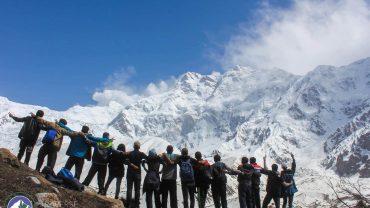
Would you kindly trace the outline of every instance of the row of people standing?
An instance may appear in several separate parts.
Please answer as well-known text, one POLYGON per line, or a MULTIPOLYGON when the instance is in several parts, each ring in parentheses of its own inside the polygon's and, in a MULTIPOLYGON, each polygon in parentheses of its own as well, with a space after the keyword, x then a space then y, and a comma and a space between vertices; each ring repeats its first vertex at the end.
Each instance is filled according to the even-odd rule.
POLYGON ((146 194, 147 207, 152 207, 152 196, 154 195, 156 207, 167 207, 168 196, 170 196, 170 208, 178 207, 177 200, 177 167, 180 168, 181 189, 184 199, 183 203, 185 208, 194 207, 195 203, 195 193, 197 193, 198 204, 200 208, 205 207, 207 194, 210 186, 215 207, 227 207, 226 188, 227 178, 225 174, 238 175, 238 183, 239 203, 241 208, 248 207, 261 207, 260 199, 260 175, 265 173, 268 177, 266 189, 267 193, 262 207, 266 207, 273 198, 276 207, 280 207, 280 196, 284 193, 283 208, 289 203, 289 207, 292 207, 293 196, 296 189, 293 178, 295 170, 295 160, 292 154, 293 161, 292 169, 287 169, 286 165, 283 165, 283 171, 279 174, 276 163, 272 165, 272 170, 268 170, 266 164, 266 158, 264 158, 264 168, 258 165, 255 158, 250 158, 250 164, 247 157, 242 158, 241 165, 235 170, 223 163, 219 155, 214 156, 215 163, 211 166, 208 161, 203 160, 201 152, 196 152, 194 159, 190 157, 186 148, 182 149, 181 155, 174 154, 172 145, 167 146, 166 153, 157 155, 153 148, 147 155, 140 151, 140 142, 134 142, 134 151, 126 152, 124 144, 119 144, 116 150, 112 146, 112 141, 109 137, 109 133, 105 132, 102 138, 93 137, 89 132, 89 127, 83 126, 80 132, 74 131, 67 127, 67 120, 61 119, 57 122, 48 122, 42 118, 44 113, 40 110, 35 114, 21 118, 16 117, 10 113, 9 114, 15 121, 25 122, 19 134, 21 140, 18 157, 20 161, 26 151, 25 164, 28 165, 32 151, 41 130, 47 131, 43 140, 43 144, 39 152, 36 170, 40 171, 44 158, 48 156, 47 166, 54 168, 57 157, 57 153, 60 149, 63 139, 63 135, 67 135, 72 139, 66 153, 69 157, 65 165, 69 171, 75 165, 75 178, 80 179, 85 159, 91 161, 91 146, 95 147, 92 159, 92 164, 87 176, 83 182, 87 187, 97 172, 99 194, 105 194, 113 180, 116 179, 115 199, 119 197, 121 182, 124 176, 124 165, 128 166, 126 175, 127 183, 126 201, 131 202, 130 207, 139 207, 141 178, 141 165, 147 172, 144 182, 143 190, 146 194), (51 143, 44 141, 48 134, 55 137, 51 143), (109 168, 109 174, 107 182, 105 183, 107 164, 109 168), (132 200, 132 189, 134 189, 134 200, 132 200), (164 167, 160 170, 160 163, 164 167), (160 183, 160 173, 162 174, 160 183))

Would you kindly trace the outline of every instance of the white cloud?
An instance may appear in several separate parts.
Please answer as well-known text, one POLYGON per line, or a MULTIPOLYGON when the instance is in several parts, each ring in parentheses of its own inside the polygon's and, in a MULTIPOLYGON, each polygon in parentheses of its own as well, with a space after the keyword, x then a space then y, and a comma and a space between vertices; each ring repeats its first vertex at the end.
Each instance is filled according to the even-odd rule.
POLYGON ((139 86, 135 88, 135 87, 128 85, 128 81, 134 77, 136 73, 135 67, 127 67, 115 72, 109 76, 107 78, 104 82, 104 89, 96 90, 92 97, 93 100, 97 102, 98 105, 109 105, 109 103, 113 101, 119 103, 124 106, 131 104, 135 102, 140 99, 165 92, 173 88, 176 80, 173 76, 168 80, 161 80, 157 83, 150 82, 147 86, 143 88, 139 86))
POLYGON ((335 65, 344 65, 365 57, 370 56, 370 8, 369 3, 364 0, 295 0, 289 9, 279 9, 273 8, 267 4, 259 11, 257 17, 260 19, 254 27, 242 25, 237 35, 233 36, 225 46, 222 61, 223 67, 230 67, 234 65, 249 65, 262 68, 271 68, 276 67, 281 68, 296 74, 304 74, 313 69, 318 65, 324 64, 335 65))

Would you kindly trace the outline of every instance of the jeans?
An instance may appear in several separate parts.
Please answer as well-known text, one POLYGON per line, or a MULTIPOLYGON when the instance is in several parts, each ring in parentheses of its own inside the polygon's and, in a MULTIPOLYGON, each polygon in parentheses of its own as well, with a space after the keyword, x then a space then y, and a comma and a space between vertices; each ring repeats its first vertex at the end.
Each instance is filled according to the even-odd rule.
POLYGON ((183 197, 184 208, 189 208, 189 206, 188 197, 190 200, 190 208, 194 208, 195 202, 195 186, 190 186, 186 184, 183 184, 181 185, 183 197))
POLYGON ((226 183, 224 182, 213 182, 211 185, 212 194, 215 208, 227 208, 227 204, 226 189, 226 183))
POLYGON ((286 208, 287 202, 288 200, 289 202, 289 206, 287 207, 292 208, 293 206, 293 201, 294 195, 290 195, 292 196, 284 196, 283 199, 283 208, 286 208))
POLYGON ((70 156, 67 161, 65 165, 65 168, 69 170, 71 170, 74 165, 75 167, 75 173, 74 177, 80 180, 80 178, 83 168, 84 162, 84 158, 81 158, 70 156))
POLYGON ((136 174, 128 173, 126 178, 127 180, 127 194, 126 199, 130 204, 132 201, 132 190, 134 185, 135 193, 135 203, 133 207, 137 207, 138 208, 140 204, 140 192, 141 178, 141 174, 139 173, 136 174))
POLYGON ((267 208, 268 206, 268 205, 273 198, 275 205, 276 208, 280 208, 280 197, 276 196, 272 196, 272 194, 271 193, 267 193, 263 201, 263 203, 262 208, 267 208))
POLYGON ((88 173, 88 174, 83 182, 83 185, 88 186, 94 177, 97 172, 98 174, 98 176, 97 181, 98 179, 99 194, 103 194, 104 192, 104 185, 107 169, 107 165, 92 163, 92 165, 88 173))
POLYGON ((26 140, 25 139, 21 139, 19 146, 19 152, 17 156, 17 157, 20 162, 22 158, 25 152, 26 152, 25 162, 24 162, 28 167, 30 159, 30 158, 33 151, 34 145, 35 144, 32 144, 26 140))
POLYGON ((206 199, 208 191, 209 188, 207 187, 197 187, 198 197, 197 196, 198 202, 198 207, 201 208, 205 208, 206 199))
POLYGON ((176 208, 178 207, 177 202, 177 189, 176 180, 162 180, 161 184, 162 202, 162 208, 167 208, 167 204, 168 194, 170 195, 170 207, 172 208, 176 208))
POLYGON ((260 188, 258 187, 252 187, 252 207, 255 208, 261 208, 260 193, 260 188))
POLYGON ((160 194, 159 190, 151 190, 146 192, 146 202, 147 208, 151 208, 153 207, 152 202, 152 197, 154 193, 155 203, 155 207, 157 208, 161 208, 160 194))
POLYGON ((122 177, 117 177, 110 175, 109 176, 107 182, 106 182, 104 190, 105 190, 105 194, 109 187, 111 182, 112 182, 115 177, 116 179, 116 184, 115 199, 118 199, 120 191, 121 184, 122 180, 122 177))
POLYGON ((36 166, 36 170, 40 172, 40 170, 43 164, 45 156, 48 156, 47 161, 47 166, 51 168, 52 169, 54 169, 57 157, 57 151, 55 147, 51 144, 45 143, 47 144, 43 144, 39 151, 38 156, 37 164, 36 166))

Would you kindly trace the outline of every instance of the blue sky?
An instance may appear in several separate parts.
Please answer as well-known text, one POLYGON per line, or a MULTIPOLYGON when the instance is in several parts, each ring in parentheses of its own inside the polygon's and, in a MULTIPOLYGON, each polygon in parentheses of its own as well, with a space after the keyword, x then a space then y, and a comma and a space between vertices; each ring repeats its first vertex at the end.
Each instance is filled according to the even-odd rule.
POLYGON ((77 103, 84 105, 94 103, 91 98, 92 94, 97 88, 101 88, 105 79, 111 74, 124 68, 131 66, 135 68, 136 73, 129 81, 131 85, 144 86, 149 82, 176 76, 190 70, 206 73, 220 66, 207 56, 207 50, 211 47, 215 47, 213 41, 223 41, 228 38, 238 24, 251 17, 251 12, 258 6, 255 1, 222 1, 203 0, 199 1, 41 1, 0 1, 0 96, 5 96, 14 101, 47 106, 56 109, 65 109, 77 103))
MULTIPOLYGON (((125 80, 120 90, 129 89, 128 94, 141 94, 149 83, 157 83, 188 71, 194 71, 205 74, 215 70, 221 71, 228 66, 236 64, 259 66, 259 63, 268 63, 267 67, 293 68, 297 66, 286 60, 301 54, 295 50, 298 44, 304 55, 306 51, 315 51, 308 45, 301 45, 305 40, 293 40, 289 38, 286 44, 281 38, 293 33, 295 29, 284 30, 284 25, 297 25, 297 31, 301 30, 300 25, 313 25, 312 22, 298 21, 302 15, 313 16, 316 21, 316 14, 303 9, 308 7, 303 2, 313 7, 322 6, 330 11, 339 4, 333 2, 327 5, 313 4, 308 1, 282 1, 274 0, 266 1, 244 0, 220 1, 209 0, 183 1, 170 0, 146 1, 46 1, 13 1, 0 1, 0 95, 17 102, 46 106, 59 110, 64 110, 76 104, 87 105, 96 103, 92 98, 95 93, 113 86, 106 82, 118 82, 111 77, 118 73, 125 80), (281 57, 277 60, 254 58, 250 51, 266 54, 271 53, 275 57, 277 47, 265 41, 275 38, 277 43, 285 43, 284 47, 295 49, 287 57, 281 57), (127 75, 127 69, 134 68, 134 72, 127 75)), ((364 10, 365 23, 369 20, 367 0, 350 3, 355 1, 340 0, 347 4, 335 10, 357 15, 364 10)), ((351 52, 354 56, 335 54, 338 60, 361 58, 369 54, 368 48, 362 49, 364 45, 361 38, 359 44, 354 46, 351 52)), ((317 64, 341 64, 340 61, 328 59, 323 60, 318 58, 327 56, 319 54, 309 60, 319 59, 306 64, 310 69, 317 64)), ((366 24, 359 26, 350 21, 344 26, 366 28, 366 24)), ((370 31, 357 31, 367 37, 370 31)), ((327 41, 320 36, 317 43, 327 41)), ((336 28, 323 28, 330 31, 336 28)), ((309 35, 316 33, 308 30, 309 35)), ((326 21, 337 21, 333 18, 326 21)), ((352 36, 359 38, 357 33, 352 36)), ((336 41, 331 45, 338 45, 336 41)))

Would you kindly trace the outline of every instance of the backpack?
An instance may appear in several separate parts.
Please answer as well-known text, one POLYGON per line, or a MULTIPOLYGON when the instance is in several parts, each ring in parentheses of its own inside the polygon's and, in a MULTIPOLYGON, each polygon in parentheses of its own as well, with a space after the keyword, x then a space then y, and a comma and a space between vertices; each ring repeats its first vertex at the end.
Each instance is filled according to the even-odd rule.
POLYGON ((18 135, 18 136, 20 139, 34 137, 36 136, 36 132, 38 128, 38 124, 35 118, 30 117, 27 121, 25 121, 18 135))
POLYGON ((194 171, 192 166, 191 161, 190 159, 185 160, 187 161, 182 161, 180 167, 180 176, 182 181, 187 182, 193 182, 194 180, 194 171))
POLYGON ((42 143, 51 143, 49 144, 53 143, 57 135, 57 131, 54 129, 49 129, 45 134, 43 138, 42 143))
POLYGON ((59 172, 58 171, 57 177, 63 180, 63 184, 65 187, 73 190, 82 191, 84 190, 84 185, 81 184, 78 180, 79 179, 74 178, 73 174, 67 169, 63 167, 59 172))
POLYGON ((213 166, 212 172, 213 178, 214 181, 217 182, 226 183, 227 178, 226 177, 224 169, 225 168, 223 163, 219 162, 216 162, 213 166))
POLYGON ((195 175, 195 181, 197 186, 202 186, 202 187, 206 186, 207 188, 211 182, 213 178, 210 166, 207 161, 203 160, 202 161, 198 161, 200 162, 196 165, 195 175))

